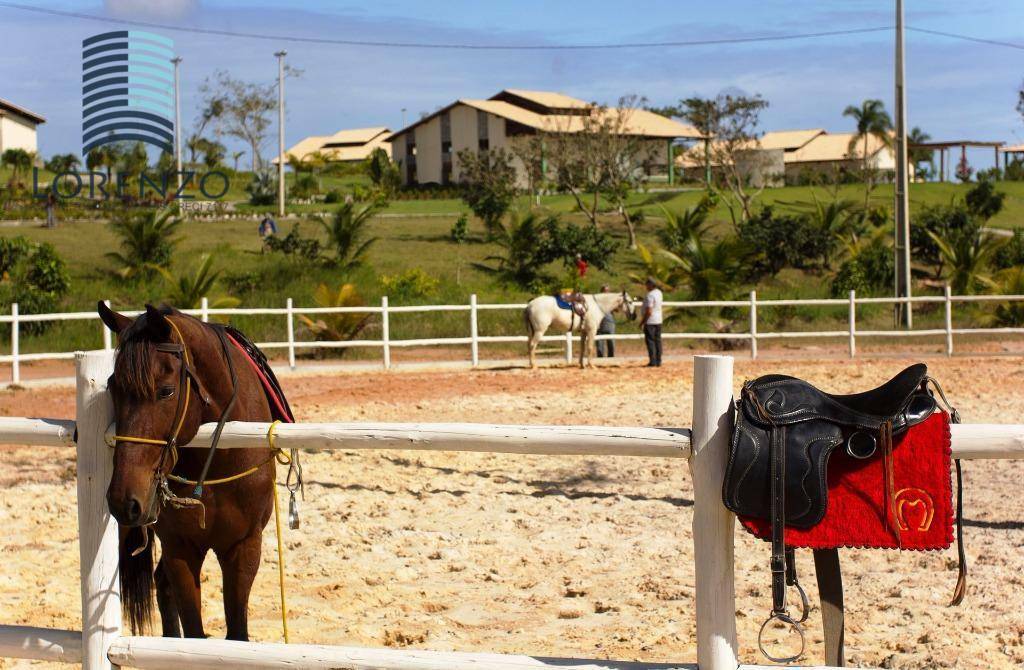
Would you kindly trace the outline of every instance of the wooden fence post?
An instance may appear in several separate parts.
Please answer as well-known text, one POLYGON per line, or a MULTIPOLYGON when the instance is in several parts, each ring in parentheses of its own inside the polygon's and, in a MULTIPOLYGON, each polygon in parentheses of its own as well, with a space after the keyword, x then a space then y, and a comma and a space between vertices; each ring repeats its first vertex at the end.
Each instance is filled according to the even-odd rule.
MULTIPOLYGON (((108 327, 101 321, 101 326, 103 345, 103 350, 108 352, 112 351, 112 333, 108 327)), ((109 308, 111 305, 111 300, 104 300, 104 304, 109 308)))
POLYGON ((209 321, 209 305, 208 298, 204 296, 201 299, 200 313, 200 317, 201 321, 205 323, 209 321))
POLYGON ((11 303, 11 313, 12 317, 11 328, 11 346, 12 384, 20 384, 20 363, 19 359, 20 349, 20 340, 19 307, 17 302, 11 303))
POLYGON ((121 633, 121 613, 118 562, 118 527, 107 508, 106 491, 113 471, 113 452, 105 443, 104 434, 113 417, 113 408, 105 384, 113 369, 112 352, 76 352, 77 401, 76 408, 77 443, 77 484, 81 582, 83 670, 107 670, 113 667, 107 657, 108 647, 121 633))
POLYGON ((735 517, 723 504, 721 498, 733 420, 732 411, 733 357, 701 354, 694 357, 693 402, 690 467, 694 491, 693 528, 698 666, 703 670, 734 670, 737 666, 737 646, 735 612, 734 556, 734 534, 735 517))
POLYGON ((471 359, 473 367, 477 367, 479 363, 478 319, 477 300, 477 296, 475 293, 470 295, 470 318, 471 340, 471 359))
POLYGON ((944 289, 945 305, 945 319, 946 341, 946 350, 947 356, 953 356, 953 332, 952 309, 952 303, 951 288, 949 284, 946 284, 944 289))
POLYGON ((750 343, 751 359, 757 359, 758 350, 757 347, 757 303, 756 290, 750 290, 750 334, 751 338, 750 343))
POLYGON ((287 324, 288 363, 290 368, 294 370, 296 366, 295 341, 294 334, 294 314, 293 299, 289 297, 286 302, 287 324))
POLYGON ((391 365, 390 340, 390 330, 388 306, 388 296, 382 296, 381 301, 382 335, 383 365, 385 369, 390 369, 391 365))
POLYGON ((856 354, 855 331, 856 333, 856 305, 855 290, 851 289, 849 293, 849 311, 848 322, 849 338, 849 357, 854 358, 856 354))
POLYGON ((565 360, 567 364, 571 364, 573 359, 573 349, 572 332, 571 330, 566 333, 565 338, 565 360))

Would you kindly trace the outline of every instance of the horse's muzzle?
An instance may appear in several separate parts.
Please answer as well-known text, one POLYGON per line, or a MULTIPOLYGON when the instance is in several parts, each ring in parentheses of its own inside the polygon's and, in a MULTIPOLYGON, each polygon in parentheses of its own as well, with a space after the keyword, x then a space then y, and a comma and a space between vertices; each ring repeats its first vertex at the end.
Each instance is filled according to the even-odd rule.
POLYGON ((116 499, 112 497, 109 491, 107 496, 108 508, 111 514, 120 525, 126 527, 135 527, 148 525, 156 521, 157 495, 154 487, 147 502, 129 493, 122 498, 116 499))

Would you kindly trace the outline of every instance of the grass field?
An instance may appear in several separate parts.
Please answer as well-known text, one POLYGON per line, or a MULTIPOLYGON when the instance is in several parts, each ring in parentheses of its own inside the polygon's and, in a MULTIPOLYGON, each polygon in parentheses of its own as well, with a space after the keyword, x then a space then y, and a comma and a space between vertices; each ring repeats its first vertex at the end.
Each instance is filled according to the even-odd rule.
MULTIPOLYGON (((413 302, 464 304, 472 292, 483 302, 521 302, 531 297, 523 291, 503 286, 474 266, 496 251, 496 247, 484 242, 481 223, 471 219, 471 240, 462 246, 450 242, 449 233, 456 214, 467 210, 460 200, 393 201, 372 224, 372 234, 378 238, 369 255, 369 264, 349 277, 370 305, 378 302, 382 292, 379 278, 416 267, 440 280, 436 291, 413 302)), ((246 306, 283 306, 289 296, 299 305, 313 305, 313 293, 320 282, 336 288, 347 279, 331 267, 289 261, 280 255, 262 253, 255 221, 235 219, 185 222, 173 270, 176 274, 192 270, 203 253, 215 253, 217 267, 225 273, 216 293, 230 292, 246 306)), ((110 299, 116 307, 137 307, 146 302, 160 302, 168 287, 159 279, 147 285, 126 283, 112 274, 113 267, 104 254, 116 250, 116 240, 102 221, 66 222, 53 231, 34 225, 1 227, 0 236, 23 235, 33 240, 51 242, 69 264, 73 289, 62 308, 69 310, 93 310, 97 299, 110 299)), ((395 314, 391 326, 392 338, 464 336, 468 333, 466 313, 395 314)), ((100 331, 96 323, 61 322, 42 336, 23 335, 22 351, 69 349, 98 346, 100 331)), ((760 286, 737 288, 737 296, 755 287, 762 297, 819 297, 827 294, 829 276, 787 271, 760 286)), ((761 329, 820 329, 831 321, 844 323, 845 311, 815 308, 761 310, 761 329)), ((635 265, 635 254, 626 249, 623 231, 612 216, 604 224, 623 243, 608 272, 593 270, 586 279, 592 291, 604 283, 638 292, 640 288, 628 278, 635 265)), ((662 206, 674 209, 695 205, 701 194, 700 190, 641 193, 632 195, 631 204, 656 218, 662 206)), ((1007 193, 1005 209, 989 223, 1011 229, 1024 223, 1024 183, 1010 182, 998 186, 1007 193)), ((946 202, 963 195, 969 187, 957 184, 915 184, 911 186, 912 208, 946 202)), ((481 334, 522 333, 521 317, 516 311, 481 314, 481 334)), ((284 320, 265 317, 238 317, 234 322, 260 339, 284 339, 284 320)), ((812 198, 810 187, 767 189, 759 202, 783 207, 812 198)), ((571 214, 574 206, 569 195, 543 197, 543 210, 571 214)), ((890 318, 887 308, 865 309, 860 316, 864 328, 874 320, 885 326, 890 318)), ((707 330, 709 314, 687 314, 680 319, 689 328, 707 330)), ((877 188, 872 200, 883 206, 891 202, 892 188, 888 185, 877 188)), ((658 221, 649 219, 640 231, 641 242, 652 242, 658 221)), ((320 235, 320 227, 315 221, 298 220, 305 236, 320 235)), ((862 186, 843 187, 841 198, 863 198, 862 186)), ((722 207, 711 216, 722 227, 728 224, 728 212, 722 207)), ((925 313, 922 325, 941 323, 941 315, 925 313)), ((282 235, 297 223, 290 220, 280 225, 282 235)), ((377 324, 372 322, 365 336, 376 337, 377 324)), ((377 356, 378 351, 350 352, 356 356, 377 356)), ((736 330, 745 330, 742 315, 737 314, 736 330)), ((333 206, 315 205, 316 210, 329 209, 333 206)), ((524 196, 519 204, 525 207, 529 201, 524 196)), ((393 305, 403 301, 391 296, 393 305)), ((821 188, 818 197, 828 197, 821 188)))

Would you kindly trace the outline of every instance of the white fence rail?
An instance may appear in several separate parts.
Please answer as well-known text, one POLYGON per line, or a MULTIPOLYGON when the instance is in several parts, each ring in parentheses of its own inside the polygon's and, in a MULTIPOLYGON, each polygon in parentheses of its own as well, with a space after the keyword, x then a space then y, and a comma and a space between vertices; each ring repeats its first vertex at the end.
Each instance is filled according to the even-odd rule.
MULTIPOLYGON (((0 444, 25 444, 55 447, 70 446, 77 435, 78 510, 83 624, 81 632, 0 624, 0 656, 66 662, 81 662, 86 670, 124 666, 154 669, 239 667, 250 668, 338 668, 344 670, 531 670, 542 668, 568 670, 661 670, 696 667, 692 664, 626 663, 493 654, 256 643, 122 636, 119 598, 117 528, 106 507, 105 492, 112 470, 112 451, 107 445, 111 433, 112 407, 105 385, 112 368, 112 353, 103 351, 77 355, 77 421, 0 417, 0 444)), ((688 458, 693 478, 695 501, 693 515, 698 663, 702 670, 735 670, 737 655, 733 538, 736 518, 720 503, 732 416, 733 358, 725 356, 695 357, 693 428, 631 428, 588 426, 504 426, 485 424, 285 424, 275 429, 275 445, 282 448, 449 450, 528 454, 688 458)), ((952 451, 957 458, 1024 458, 1024 425, 965 425, 952 427, 952 451)), ((221 448, 269 448, 267 423, 229 422, 222 435, 221 448)), ((208 446, 212 426, 206 424, 188 447, 208 446)))
MULTIPOLYGON (((666 308, 691 309, 731 307, 750 311, 748 332, 664 332, 662 338, 668 340, 746 340, 751 356, 757 358, 759 340, 810 338, 847 338, 849 357, 855 357, 857 337, 925 337, 944 336, 946 355, 954 354, 954 335, 1001 334, 1024 334, 1024 327, 954 328, 953 307, 958 303, 1024 301, 1024 295, 984 295, 952 296, 948 285, 943 296, 924 296, 909 298, 857 298, 854 290, 844 299, 761 299, 751 290, 749 300, 699 301, 669 301, 664 303, 666 308), (857 305, 908 304, 942 303, 944 307, 944 326, 939 328, 908 330, 857 330, 857 305), (796 307, 847 306, 847 329, 828 331, 787 331, 761 332, 758 328, 758 307, 796 307)), ((474 293, 467 304, 393 306, 385 295, 380 304, 355 307, 296 307, 290 297, 283 308, 210 308, 206 297, 201 300, 201 308, 183 311, 206 321, 215 316, 245 315, 284 318, 287 340, 257 343, 263 349, 286 349, 289 365, 295 368, 297 350, 324 348, 380 348, 384 368, 391 368, 391 348, 442 346, 469 346, 471 365, 479 365, 480 344, 527 342, 526 335, 481 335, 479 327, 479 314, 484 311, 523 310, 526 305, 522 303, 479 303, 474 293), (380 315, 381 335, 379 339, 316 341, 296 339, 296 317, 302 315, 353 314, 380 315), (393 339, 391 335, 391 315, 430 312, 467 312, 467 335, 454 337, 393 339)), ((11 382, 17 384, 21 382, 20 363, 31 361, 72 359, 74 351, 21 353, 20 324, 55 321, 95 320, 102 333, 103 350, 111 350, 111 336, 94 311, 38 314, 20 314, 18 303, 13 303, 10 315, 0 315, 0 324, 10 324, 10 354, 0 355, 0 363, 11 364, 11 382)), ((566 362, 572 362, 573 346, 571 334, 546 336, 543 341, 564 343, 566 362)), ((644 339, 639 332, 597 336, 599 340, 629 341, 644 339)), ((126 310, 125 315, 138 315, 140 310, 126 310)))

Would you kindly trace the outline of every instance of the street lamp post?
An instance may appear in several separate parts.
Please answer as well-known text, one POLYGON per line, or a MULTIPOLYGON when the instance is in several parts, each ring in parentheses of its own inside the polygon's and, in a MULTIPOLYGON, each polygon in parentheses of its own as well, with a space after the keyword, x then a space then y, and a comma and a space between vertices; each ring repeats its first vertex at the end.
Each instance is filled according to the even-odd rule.
POLYGON ((894 218, 896 227, 895 235, 896 273, 895 281, 896 297, 908 299, 904 304, 897 303, 895 313, 897 326, 902 325, 909 329, 913 327, 912 308, 910 301, 911 293, 910 248, 908 186, 908 157, 906 115, 904 43, 904 23, 903 0, 896 0, 895 63, 895 75, 896 149, 894 218))
POLYGON ((174 66, 174 101, 175 109, 174 142, 175 166, 176 166, 178 191, 180 194, 182 187, 181 141, 180 87, 179 66, 183 59, 177 56, 170 60, 174 66))
POLYGON ((284 124, 285 120, 284 101, 284 57, 288 54, 284 49, 274 54, 278 58, 279 72, 278 90, 279 134, 278 179, 278 218, 283 218, 285 214, 285 180, 284 173, 285 153, 284 124))

